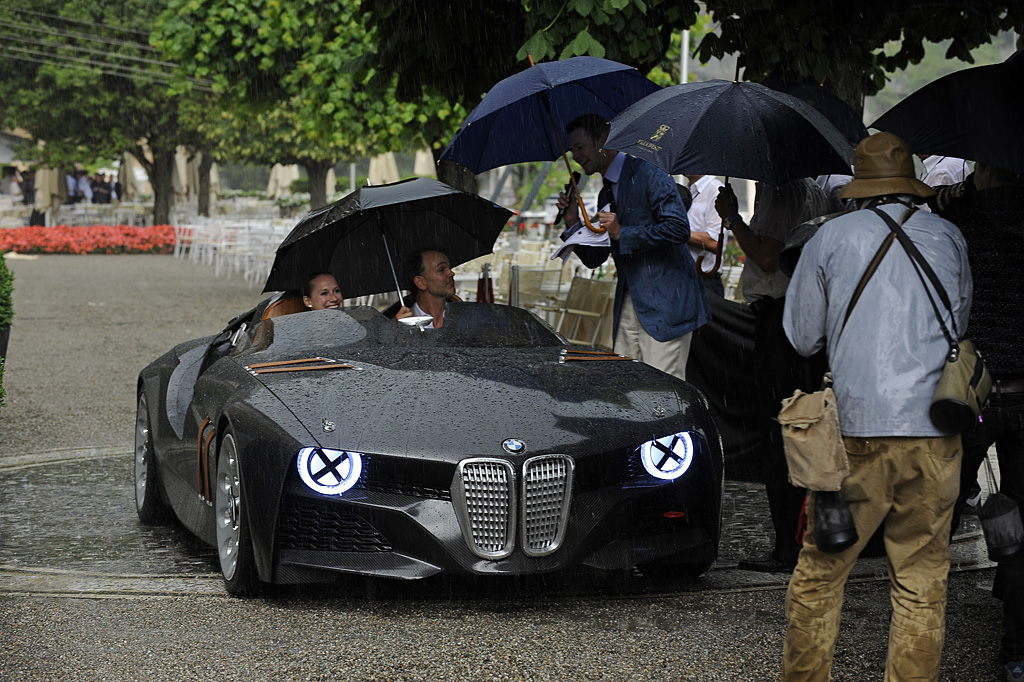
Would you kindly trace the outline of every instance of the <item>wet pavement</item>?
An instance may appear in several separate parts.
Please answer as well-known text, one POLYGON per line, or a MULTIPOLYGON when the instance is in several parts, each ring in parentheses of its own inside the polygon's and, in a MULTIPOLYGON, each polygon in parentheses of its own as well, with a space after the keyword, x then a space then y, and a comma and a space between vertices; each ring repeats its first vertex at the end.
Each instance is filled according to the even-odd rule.
MULTIPOLYGON (((762 485, 728 481, 719 560, 703 578, 690 581, 653 580, 634 573, 606 575, 589 572, 496 581, 447 578, 402 582, 347 578, 321 588, 283 588, 254 599, 232 598, 223 589, 215 554, 179 526, 145 527, 135 517, 132 478, 135 377, 141 367, 177 342, 216 332, 226 321, 261 298, 238 279, 215 278, 213 271, 169 256, 52 257, 8 261, 16 275, 15 320, 5 378, 9 404, 0 411, 0 680, 399 680, 760 680, 777 678, 785 629, 784 600, 787 575, 738 571, 737 560, 768 553, 771 530, 762 485), (59 296, 50 295, 55 272, 64 284, 59 296)), ((996 680, 1000 604, 989 595, 993 575, 975 517, 967 516, 954 544, 942 681, 996 680)), ((882 679, 890 607, 883 558, 859 560, 847 589, 832 680, 882 679)))

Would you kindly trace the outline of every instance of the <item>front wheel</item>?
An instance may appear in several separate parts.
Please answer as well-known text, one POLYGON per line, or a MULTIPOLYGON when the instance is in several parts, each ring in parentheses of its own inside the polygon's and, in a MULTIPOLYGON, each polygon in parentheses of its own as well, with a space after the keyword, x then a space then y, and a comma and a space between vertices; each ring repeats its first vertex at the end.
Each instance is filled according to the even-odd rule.
POLYGON ((152 525, 167 522, 170 517, 170 509, 160 495, 158 473, 153 445, 153 438, 146 394, 143 390, 139 395, 135 432, 134 474, 136 511, 143 524, 152 525))
POLYGON ((241 596, 259 593, 262 585, 257 575, 246 508, 245 495, 241 477, 235 438, 229 430, 224 436, 219 448, 215 505, 218 557, 227 592, 241 596))

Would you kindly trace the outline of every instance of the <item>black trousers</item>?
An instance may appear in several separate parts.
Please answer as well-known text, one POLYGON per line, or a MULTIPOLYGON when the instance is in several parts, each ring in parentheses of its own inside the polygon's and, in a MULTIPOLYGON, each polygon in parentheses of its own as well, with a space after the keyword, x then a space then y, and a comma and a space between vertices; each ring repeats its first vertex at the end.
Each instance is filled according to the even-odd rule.
POLYGON ((780 425, 776 422, 782 399, 790 396, 798 389, 808 392, 819 390, 827 367, 826 353, 822 351, 809 358, 805 358, 797 353, 785 335, 782 322, 785 299, 757 299, 751 307, 755 315, 755 377, 757 389, 761 440, 760 454, 757 459, 760 476, 765 484, 775 535, 774 559, 788 563, 795 563, 800 547, 797 538, 800 515, 806 491, 789 483, 780 425))
POLYGON ((725 296, 724 284, 720 273, 713 277, 707 278, 702 276, 701 281, 706 291, 707 292, 716 294, 721 297, 725 296))
MULTIPOLYGON (((960 493, 954 509, 953 523, 958 525, 967 496, 990 446, 995 443, 1000 473, 1000 491, 1015 501, 1024 511, 1024 393, 999 393, 993 392, 980 422, 962 435, 963 458, 962 462, 960 493)), ((1003 600, 1003 622, 1002 655, 1004 661, 1024 661, 1024 552, 1016 556, 998 563, 993 589, 994 595, 1003 600)))

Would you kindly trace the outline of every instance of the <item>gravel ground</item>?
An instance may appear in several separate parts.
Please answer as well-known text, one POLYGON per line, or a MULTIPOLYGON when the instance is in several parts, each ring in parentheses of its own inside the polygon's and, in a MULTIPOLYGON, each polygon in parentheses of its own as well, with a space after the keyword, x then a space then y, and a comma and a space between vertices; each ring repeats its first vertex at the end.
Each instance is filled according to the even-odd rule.
MULTIPOLYGON (((437 680, 764 680, 777 678, 785 627, 783 586, 692 589, 654 595, 620 594, 612 581, 568 598, 542 589, 467 589, 466 583, 442 581, 398 588, 384 582, 348 581, 341 590, 284 590, 252 601, 220 596, 107 595, 99 599, 0 593, 0 680, 437 680)), ((15 319, 5 377, 8 405, 0 411, 0 458, 66 448, 119 447, 131 450, 136 375, 140 368, 177 342, 219 330, 226 321, 261 298, 238 278, 214 278, 212 270, 166 256, 52 256, 8 261, 15 273, 15 319)), ((951 575, 946 650, 940 679, 952 682, 997 680, 998 603, 989 596, 992 569, 951 575)), ((887 582, 869 579, 848 585, 833 680, 882 679, 889 608, 887 582)), ((9 562, 0 540, 0 569, 9 562)))

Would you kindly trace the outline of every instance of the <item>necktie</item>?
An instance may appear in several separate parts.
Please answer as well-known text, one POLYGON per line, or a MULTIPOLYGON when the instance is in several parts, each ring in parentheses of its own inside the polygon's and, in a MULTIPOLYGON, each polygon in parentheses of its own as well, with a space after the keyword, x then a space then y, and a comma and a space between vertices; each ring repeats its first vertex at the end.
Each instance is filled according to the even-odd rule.
POLYGON ((603 181, 603 186, 599 193, 598 200, 598 211, 604 210, 604 206, 609 206, 611 212, 616 212, 613 188, 614 183, 605 177, 603 181))

